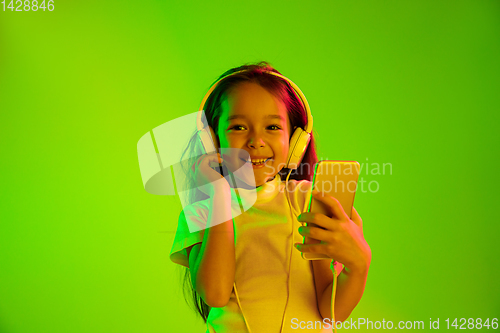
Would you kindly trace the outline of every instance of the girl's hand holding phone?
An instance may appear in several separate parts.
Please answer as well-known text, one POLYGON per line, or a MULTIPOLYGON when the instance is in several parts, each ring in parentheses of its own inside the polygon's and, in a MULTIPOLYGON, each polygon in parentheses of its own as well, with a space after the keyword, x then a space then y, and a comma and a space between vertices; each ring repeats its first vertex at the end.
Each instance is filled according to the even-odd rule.
POLYGON ((200 156, 197 161, 192 167, 198 188, 202 189, 205 188, 206 190, 206 194, 211 195, 216 190, 222 189, 227 191, 230 187, 229 184, 225 178, 218 172, 213 168, 213 164, 214 165, 222 164, 223 161, 219 153, 211 153, 200 156), (204 186, 208 184, 208 189, 204 186))
POLYGON ((329 216, 317 213, 304 212, 298 216, 298 221, 315 224, 319 227, 307 226, 303 226, 299 227, 299 234, 318 240, 322 243, 310 244, 306 244, 296 243, 295 245, 299 251, 304 252, 323 254, 334 260, 338 261, 345 265, 347 269, 359 271, 367 271, 371 261, 371 250, 364 238, 362 227, 362 221, 356 210, 352 208, 352 221, 347 215, 338 200, 330 196, 324 195, 318 191, 313 190, 312 195, 328 207, 329 211, 329 216))

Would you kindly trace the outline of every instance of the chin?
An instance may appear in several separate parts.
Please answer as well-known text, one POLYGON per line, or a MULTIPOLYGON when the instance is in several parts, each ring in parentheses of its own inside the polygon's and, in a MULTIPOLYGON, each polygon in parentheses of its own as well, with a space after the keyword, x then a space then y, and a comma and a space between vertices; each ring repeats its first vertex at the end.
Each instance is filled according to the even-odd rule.
POLYGON ((256 184, 256 188, 257 187, 264 185, 267 182, 272 181, 276 175, 272 176, 269 176, 260 178, 256 178, 255 180, 256 184))

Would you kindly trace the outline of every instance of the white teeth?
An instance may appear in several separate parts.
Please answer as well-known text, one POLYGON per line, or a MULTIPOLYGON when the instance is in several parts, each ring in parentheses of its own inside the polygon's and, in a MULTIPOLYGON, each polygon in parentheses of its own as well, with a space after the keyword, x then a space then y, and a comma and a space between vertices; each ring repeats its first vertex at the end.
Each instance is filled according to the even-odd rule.
POLYGON ((252 162, 252 164, 258 165, 263 163, 267 161, 269 159, 254 159, 250 161, 252 162))

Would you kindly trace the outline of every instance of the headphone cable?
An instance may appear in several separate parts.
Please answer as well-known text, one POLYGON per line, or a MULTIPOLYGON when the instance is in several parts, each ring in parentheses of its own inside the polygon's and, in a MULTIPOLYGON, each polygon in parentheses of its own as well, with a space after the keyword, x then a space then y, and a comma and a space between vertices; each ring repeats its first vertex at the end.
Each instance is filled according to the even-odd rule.
POLYGON ((290 239, 291 243, 290 250, 289 267, 287 289, 287 298, 283 315, 282 320, 282 324, 279 332, 283 332, 285 317, 290 295, 291 285, 291 267, 293 251, 294 237, 293 233, 294 229, 293 230, 294 224, 294 217, 295 215, 293 213, 291 201, 289 196, 288 185, 289 178, 292 170, 291 168, 288 172, 285 182, 285 187, 286 197, 289 205, 291 217, 292 218, 290 239))

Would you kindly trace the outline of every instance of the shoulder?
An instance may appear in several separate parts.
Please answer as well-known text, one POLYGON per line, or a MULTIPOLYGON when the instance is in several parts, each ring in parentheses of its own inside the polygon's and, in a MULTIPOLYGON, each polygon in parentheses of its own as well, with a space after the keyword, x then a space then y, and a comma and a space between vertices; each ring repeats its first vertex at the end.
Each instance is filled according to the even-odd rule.
POLYGON ((204 200, 198 201, 188 205, 184 206, 183 209, 180 214, 181 215, 185 214, 186 215, 198 214, 202 214, 208 211, 209 204, 209 200, 208 199, 204 200))
POLYGON ((289 195, 297 209, 301 212, 306 211, 310 198, 312 190, 312 182, 308 180, 298 180, 290 179, 287 184, 287 188, 289 195))
POLYGON ((293 187, 303 191, 310 190, 312 186, 312 182, 308 180, 298 180, 292 179, 288 181, 288 185, 289 187, 293 187))
POLYGON ((290 181, 289 179, 287 186, 289 193, 294 195, 297 196, 302 196, 310 194, 312 189, 312 182, 307 180, 297 180, 291 179, 290 181))
POLYGON ((208 218, 209 210, 209 204, 208 200, 204 200, 195 202, 184 207, 179 216, 179 226, 183 225, 187 227, 190 232, 198 231, 204 229, 205 229, 208 218))

